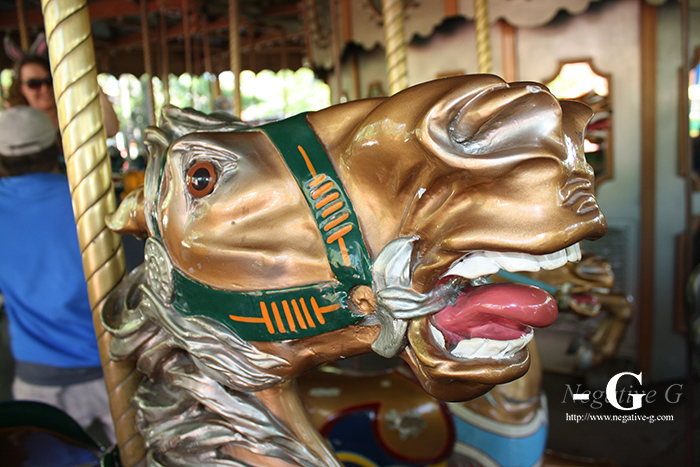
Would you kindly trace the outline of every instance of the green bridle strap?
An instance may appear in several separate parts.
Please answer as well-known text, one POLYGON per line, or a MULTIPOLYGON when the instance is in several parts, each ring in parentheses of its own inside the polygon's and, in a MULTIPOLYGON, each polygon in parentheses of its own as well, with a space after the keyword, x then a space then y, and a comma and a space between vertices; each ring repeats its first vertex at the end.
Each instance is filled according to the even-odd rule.
POLYGON ((224 324, 246 341, 274 341, 308 337, 339 329, 361 321, 362 317, 351 312, 347 302, 350 290, 357 285, 371 285, 371 262, 352 205, 326 152, 307 122, 304 113, 288 119, 241 131, 262 131, 266 133, 282 155, 305 197, 322 237, 330 266, 336 277, 336 281, 286 289, 248 292, 241 292, 216 289, 192 280, 177 270, 173 270, 173 307, 183 314, 208 316, 224 324))
POLYGON ((371 285, 371 262, 351 203, 325 150, 309 126, 304 113, 281 121, 264 125, 258 128, 266 133, 278 149, 296 180, 303 193, 316 222, 324 242, 329 263, 338 280, 342 283, 371 285))

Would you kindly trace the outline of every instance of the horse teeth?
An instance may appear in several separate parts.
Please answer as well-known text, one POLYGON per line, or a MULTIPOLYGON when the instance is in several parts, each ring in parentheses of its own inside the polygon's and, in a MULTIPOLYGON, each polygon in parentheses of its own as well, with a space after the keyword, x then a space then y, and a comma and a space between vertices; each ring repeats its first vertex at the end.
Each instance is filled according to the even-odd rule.
POLYGON ((541 269, 550 270, 564 266, 568 262, 578 262, 581 258, 580 246, 576 244, 553 253, 544 255, 532 255, 524 253, 512 252, 474 251, 469 253, 452 265, 444 276, 456 275, 470 279, 475 279, 479 277, 494 274, 502 269, 509 272, 535 272, 541 269))
MULTIPOLYGON (((527 334, 523 334, 520 338, 509 340, 500 340, 480 338, 475 338, 465 339, 459 342, 449 353, 453 356, 462 359, 491 358, 492 359, 505 359, 513 357, 516 353, 525 347, 533 337, 534 333, 531 329, 527 334)), ((438 345, 445 349, 445 340, 443 335, 438 329, 431 325, 430 330, 433 338, 438 345)))
POLYGON ((580 245, 578 243, 566 248, 567 256, 568 261, 572 262, 576 262, 580 261, 582 256, 581 251, 580 245))

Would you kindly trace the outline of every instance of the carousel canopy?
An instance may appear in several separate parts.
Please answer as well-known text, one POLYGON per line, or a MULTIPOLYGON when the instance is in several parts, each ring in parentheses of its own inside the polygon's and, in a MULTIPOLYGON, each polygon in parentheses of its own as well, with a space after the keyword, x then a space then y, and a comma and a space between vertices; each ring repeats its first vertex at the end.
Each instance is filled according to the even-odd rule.
MULTIPOLYGON (((208 71, 217 73, 230 68, 229 48, 230 4, 235 1, 238 7, 241 68, 257 71, 264 69, 278 70, 284 68, 295 69, 305 64, 317 69, 330 69, 333 65, 332 41, 334 31, 330 13, 336 10, 338 17, 335 33, 341 46, 352 43, 370 50, 382 42, 381 0, 103 0, 88 0, 87 5, 90 14, 98 71, 118 75, 123 73, 142 74, 145 69, 143 55, 144 45, 143 24, 147 27, 152 59, 153 74, 192 72, 198 74, 208 71), (146 22, 141 21, 141 12, 146 11, 146 22)), ((488 0, 490 22, 503 20, 517 27, 536 27, 550 21, 559 14, 579 14, 601 0, 488 0)), ((474 2, 451 0, 405 0, 406 37, 428 36, 448 17, 474 18, 474 2)), ((40 0, 0 0, 0 33, 10 36, 15 43, 30 42, 44 28, 40 0)), ((0 68, 12 67, 12 62, 2 53, 0 68)), ((652 4, 660 4, 667 0, 646 0, 652 4)))
MULTIPOLYGON (((152 0, 145 2, 146 22, 153 59, 153 73, 160 74, 166 65, 170 73, 180 74, 187 71, 199 74, 205 71, 218 72, 229 69, 229 0, 152 0)), ((304 22, 301 2, 285 0, 238 0, 242 67, 256 71, 264 69, 297 68, 301 66, 305 51, 304 22)), ((139 76, 144 72, 142 23, 141 18, 142 6, 138 0, 92 0, 87 2, 91 23, 96 58, 99 71, 114 74, 131 73, 139 76)), ((9 34, 15 43, 20 44, 20 20, 16 6, 23 0, 0 0, 0 31, 5 35, 9 34)), ((30 42, 43 28, 43 18, 39 0, 24 0, 24 16, 30 42)), ((3 53, 0 65, 5 68, 13 65, 3 53)))

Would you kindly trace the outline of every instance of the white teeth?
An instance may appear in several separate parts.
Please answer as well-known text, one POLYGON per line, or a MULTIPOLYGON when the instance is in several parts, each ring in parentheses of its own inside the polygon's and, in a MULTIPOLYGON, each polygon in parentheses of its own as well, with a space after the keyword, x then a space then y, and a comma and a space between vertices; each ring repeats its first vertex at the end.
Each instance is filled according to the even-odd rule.
POLYGON ((525 271, 534 272, 541 269, 550 270, 558 268, 569 262, 578 262, 581 258, 581 251, 578 243, 566 248, 547 255, 530 255, 525 253, 509 252, 477 251, 471 252, 461 259, 454 263, 444 275, 455 275, 471 279, 482 276, 494 274, 502 269, 509 272, 518 272, 525 271))
MULTIPOLYGON (((466 359, 484 358, 501 359, 511 358, 519 351, 527 345, 533 337, 533 331, 531 330, 526 334, 524 334, 519 338, 511 340, 499 340, 480 338, 465 339, 459 342, 455 348, 450 351, 450 354, 457 358, 466 359)), ((440 331, 430 324, 430 331, 436 343, 445 348, 445 342, 444 337, 440 331)))
POLYGON ((568 261, 572 262, 576 262, 580 261, 582 256, 580 247, 578 243, 566 248, 567 256, 568 261))

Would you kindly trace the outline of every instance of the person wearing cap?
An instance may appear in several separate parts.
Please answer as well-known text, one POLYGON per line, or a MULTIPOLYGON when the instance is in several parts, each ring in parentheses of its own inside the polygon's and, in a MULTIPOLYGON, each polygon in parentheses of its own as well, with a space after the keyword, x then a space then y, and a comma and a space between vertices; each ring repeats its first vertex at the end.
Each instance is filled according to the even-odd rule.
POLYGON ((4 297, 9 326, 10 345, 15 362, 15 376, 12 389, 15 399, 37 400, 62 408, 86 429, 98 421, 110 441, 114 441, 114 433, 87 292, 68 182, 65 176, 58 173, 58 150, 55 126, 45 113, 28 106, 17 106, 0 112, 0 162, 4 175, 0 179, 0 292, 4 297))

